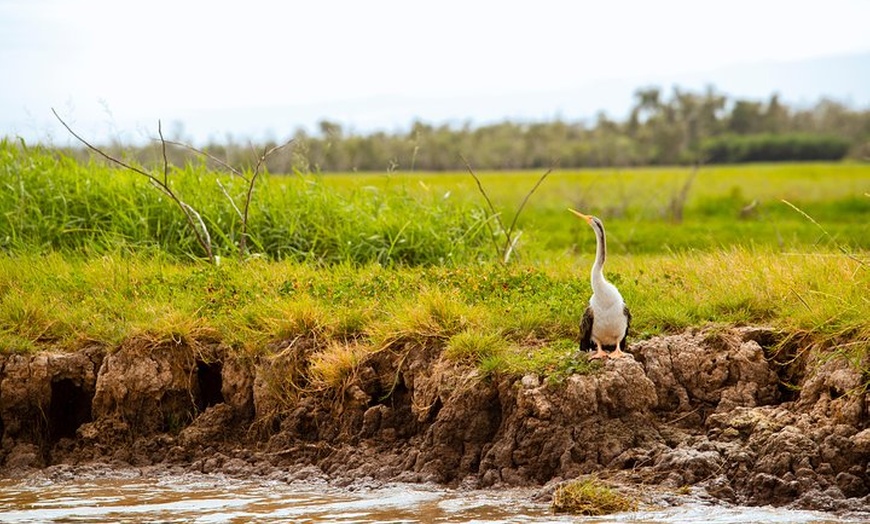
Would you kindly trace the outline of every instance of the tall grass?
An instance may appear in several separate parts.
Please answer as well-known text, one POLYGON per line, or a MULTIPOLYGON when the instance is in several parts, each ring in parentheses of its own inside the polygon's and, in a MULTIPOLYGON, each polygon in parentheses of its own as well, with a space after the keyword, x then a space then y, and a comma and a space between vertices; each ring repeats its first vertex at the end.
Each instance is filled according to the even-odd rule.
MULTIPOLYGON (((670 203, 689 175, 686 169, 587 170, 552 173, 536 191, 516 221, 515 237, 522 231, 513 259, 531 261, 563 256, 573 249, 585 252, 595 246, 587 227, 564 211, 571 206, 605 219, 612 254, 664 253, 727 248, 775 246, 779 251, 828 249, 835 245, 860 250, 870 249, 870 200, 862 195, 870 190, 870 166, 845 164, 814 164, 701 168, 690 189, 681 223, 670 224, 670 203), (827 236, 781 200, 788 200, 825 225, 827 236)), ((489 227, 493 220, 468 173, 440 174, 388 174, 384 175, 265 176, 254 192, 249 223, 249 252, 273 259, 332 263, 425 265, 462 264, 493 257, 489 227)), ((56 250, 92 255, 123 249, 141 251, 158 250, 179 258, 205 256, 180 211, 139 176, 95 162, 83 165, 49 151, 0 141, 0 249, 45 252, 56 250)), ((192 165, 172 170, 169 184, 204 217, 218 256, 235 256, 242 235, 241 220, 221 188, 240 200, 248 188, 240 178, 192 165)), ((525 195, 540 177, 540 172, 478 173, 497 210, 506 210, 500 221, 510 225, 525 195)))
MULTIPOLYGON (((665 253, 696 249, 713 250, 736 245, 748 247, 773 246, 784 251, 833 247, 829 239, 823 237, 811 223, 781 201, 787 199, 824 224, 832 237, 854 249, 870 250, 870 200, 863 195, 870 190, 870 164, 803 163, 793 164, 729 166, 709 166, 700 168, 689 190, 681 224, 671 224, 671 202, 681 190, 692 170, 679 167, 659 168, 559 170, 551 174, 536 192, 517 222, 517 227, 524 232, 519 249, 527 257, 550 256, 569 247, 595 241, 584 226, 565 212, 567 206, 597 215, 606 222, 610 252, 620 254, 665 253)), ((340 192, 367 185, 379 187, 400 184, 409 191, 451 195, 452 199, 481 203, 474 180, 464 172, 449 173, 398 173, 389 178, 375 174, 353 175, 331 175, 323 181, 340 192)), ((514 210, 541 173, 532 171, 479 172, 478 176, 497 209, 514 210)), ((503 221, 510 222, 513 217, 509 210, 503 221)))
MULTIPOLYGON (((470 204, 459 205, 440 197, 367 187, 349 192, 335 192, 315 176, 282 176, 264 180, 256 192, 249 219, 251 251, 271 258, 334 263, 433 264, 473 259, 484 251, 484 214, 476 212, 470 204)), ((60 251, 98 254, 122 248, 134 250, 156 249, 178 257, 205 256, 180 210, 139 176, 95 162, 83 165, 40 148, 28 149, 6 141, 0 143, 0 232, 0 246, 13 250, 60 251)), ((221 186, 234 198, 247 191, 247 185, 236 177, 191 165, 171 170, 169 185, 203 216, 218 255, 231 256, 236 253, 242 233, 241 219, 228 201, 221 186)))

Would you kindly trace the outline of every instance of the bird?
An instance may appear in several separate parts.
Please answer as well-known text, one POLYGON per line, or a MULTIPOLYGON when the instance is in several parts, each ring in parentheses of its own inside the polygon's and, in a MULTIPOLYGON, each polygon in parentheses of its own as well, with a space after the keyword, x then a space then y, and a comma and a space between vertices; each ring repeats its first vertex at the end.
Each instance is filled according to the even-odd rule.
POLYGON ((584 351, 598 350, 590 356, 590 359, 623 358, 626 354, 627 337, 631 320, 631 314, 618 289, 604 277, 603 271, 606 255, 606 239, 604 225, 599 218, 581 213, 573 209, 568 210, 589 223, 596 235, 596 257, 591 272, 591 285, 593 293, 581 321, 580 330, 581 334, 580 349, 584 351), (603 347, 611 347, 615 348, 608 356, 603 347))

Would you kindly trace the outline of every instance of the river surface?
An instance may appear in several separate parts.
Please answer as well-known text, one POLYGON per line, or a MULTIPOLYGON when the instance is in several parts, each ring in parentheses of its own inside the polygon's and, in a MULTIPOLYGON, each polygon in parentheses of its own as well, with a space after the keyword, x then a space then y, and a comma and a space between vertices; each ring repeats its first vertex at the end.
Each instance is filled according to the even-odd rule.
POLYGON ((533 502, 530 490, 497 490, 465 491, 418 484, 359 485, 340 488, 324 482, 291 482, 257 479, 242 480, 216 475, 163 475, 151 477, 132 472, 128 474, 114 474, 109 478, 56 478, 0 479, 0 522, 43 523, 117 522, 208 523, 288 522, 309 523, 431 523, 574 522, 597 523, 685 523, 836 524, 868 522, 864 519, 839 518, 825 513, 767 508, 750 508, 707 504, 697 501, 666 508, 655 508, 605 517, 583 518, 552 514, 547 503, 533 502))

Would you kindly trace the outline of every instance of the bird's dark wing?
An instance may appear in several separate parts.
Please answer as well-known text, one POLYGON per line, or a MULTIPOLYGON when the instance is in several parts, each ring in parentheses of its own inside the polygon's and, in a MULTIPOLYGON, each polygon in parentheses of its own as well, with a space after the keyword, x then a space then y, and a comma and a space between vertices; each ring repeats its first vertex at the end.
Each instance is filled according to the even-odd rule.
POLYGON ((627 339, 632 318, 629 308, 626 306, 624 306, 623 312, 626 318, 626 329, 623 337, 621 341, 619 346, 622 351, 625 351, 627 346, 627 339))
POLYGON ((580 325, 580 351, 591 351, 595 349, 591 339, 594 316, 593 311, 591 307, 587 307, 582 318, 580 325))

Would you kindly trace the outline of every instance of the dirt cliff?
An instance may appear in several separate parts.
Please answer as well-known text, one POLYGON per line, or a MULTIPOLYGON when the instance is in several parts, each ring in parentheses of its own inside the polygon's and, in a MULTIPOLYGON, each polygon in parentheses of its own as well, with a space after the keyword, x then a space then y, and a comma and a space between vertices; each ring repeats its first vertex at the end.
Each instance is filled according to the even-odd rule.
POLYGON ((317 343, 299 338, 277 345, 265 356, 233 357, 216 341, 191 344, 130 340, 110 351, 96 346, 73 354, 8 355, 0 357, 0 464, 5 475, 53 465, 105 461, 131 465, 180 464, 199 471, 249 475, 302 475, 313 466, 335 478, 365 477, 482 486, 542 484, 595 472, 623 482, 653 484, 670 488, 697 486, 723 500, 748 504, 771 504, 830 510, 870 508, 870 395, 867 377, 833 354, 820 361, 797 341, 775 354, 771 350, 780 335, 762 328, 709 329, 641 340, 630 347, 633 358, 609 361, 596 373, 555 379, 533 375, 479 378, 475 369, 443 359, 440 348, 413 345, 382 351, 367 359, 341 389, 316 389, 306 382, 306 365, 317 343))

